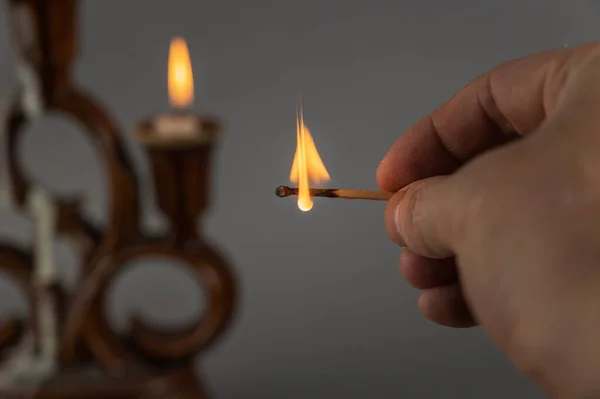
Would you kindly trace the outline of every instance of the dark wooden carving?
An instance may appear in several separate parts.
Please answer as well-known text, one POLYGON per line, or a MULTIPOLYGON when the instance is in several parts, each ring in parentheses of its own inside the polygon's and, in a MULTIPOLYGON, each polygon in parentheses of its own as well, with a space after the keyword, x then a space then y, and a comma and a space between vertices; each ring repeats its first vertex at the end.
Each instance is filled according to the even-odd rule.
MULTIPOLYGON (((36 293, 33 286, 32 273, 32 255, 12 245, 4 244, 0 243, 0 271, 9 276, 19 284, 20 288, 26 295, 28 301, 29 315, 31 320, 36 320, 37 309, 34 305, 35 301, 36 293)), ((26 321, 18 318, 13 318, 0 325, 0 351, 9 348, 18 342, 23 336, 25 332, 26 321)), ((36 328, 31 323, 26 328, 36 328)))
MULTIPOLYGON (((192 360, 219 337, 230 321, 235 302, 235 280, 227 261, 197 230, 197 222, 207 207, 210 198, 211 154, 221 125, 214 119, 203 120, 203 129, 213 139, 182 147, 145 145, 152 169, 158 205, 170 221, 169 233, 159 237, 149 236, 140 228, 140 211, 137 179, 124 147, 119 130, 111 117, 98 102, 71 82, 70 70, 77 55, 77 0, 7 0, 21 84, 5 121, 11 191, 14 202, 20 210, 25 211, 29 195, 36 184, 25 172, 18 157, 18 149, 28 122, 32 117, 58 113, 75 120, 84 128, 99 154, 108 178, 109 202, 108 219, 103 227, 92 224, 81 211, 81 199, 55 195, 54 200, 58 207, 58 233, 70 239, 77 251, 83 272, 75 291, 68 293, 60 284, 43 293, 51 296, 59 306, 61 371, 43 386, 28 390, 0 386, 0 398, 206 398, 206 393, 192 369, 192 360), (206 311, 193 324, 170 329, 158 327, 133 317, 127 332, 116 332, 108 321, 104 304, 107 293, 118 277, 134 259, 149 256, 181 260, 190 267, 204 291, 207 301, 206 311)), ((0 242, 0 273, 7 274, 19 283, 30 304, 29 317, 25 319, 13 318, 0 322, 0 358, 21 341, 28 332, 38 333, 36 326, 36 299, 42 294, 33 282, 32 271, 34 253, 0 242)))

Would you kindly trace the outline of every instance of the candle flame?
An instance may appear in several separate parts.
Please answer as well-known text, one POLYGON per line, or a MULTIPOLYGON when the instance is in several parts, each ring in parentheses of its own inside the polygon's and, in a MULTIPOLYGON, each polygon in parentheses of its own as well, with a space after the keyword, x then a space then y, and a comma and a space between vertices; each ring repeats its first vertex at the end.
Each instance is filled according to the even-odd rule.
POLYGON ((177 37, 171 41, 169 54, 168 67, 168 92, 171 105, 177 108, 183 108, 191 104, 194 98, 194 84, 190 57, 187 45, 184 39, 177 37))
POLYGON ((318 152, 311 134, 309 130, 304 123, 303 113, 301 103, 298 108, 296 117, 297 145, 290 175, 290 180, 294 183, 298 183, 298 205, 299 209, 306 212, 313 208, 313 204, 309 190, 309 182, 317 184, 330 179, 328 172, 324 165, 318 152))

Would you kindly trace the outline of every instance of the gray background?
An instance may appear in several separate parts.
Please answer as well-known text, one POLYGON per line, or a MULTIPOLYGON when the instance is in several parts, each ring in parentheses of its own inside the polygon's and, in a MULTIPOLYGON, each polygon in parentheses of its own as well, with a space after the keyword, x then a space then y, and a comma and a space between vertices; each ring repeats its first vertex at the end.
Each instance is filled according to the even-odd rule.
MULTIPOLYGON (((272 194, 276 185, 287 183, 295 144, 294 111, 299 92, 303 94, 306 120, 336 187, 375 189, 374 170, 391 143, 408 127, 480 73, 502 61, 547 48, 573 45, 599 37, 600 3, 594 0, 426 1, 273 0, 137 1, 85 1, 81 13, 81 54, 75 77, 107 104, 120 123, 139 172, 146 177, 146 160, 131 138, 131 126, 143 116, 167 109, 166 60, 170 37, 182 34, 189 43, 196 81, 196 109, 216 114, 228 122, 215 164, 214 207, 202 225, 229 255, 242 283, 241 303, 235 323, 224 339, 198 362, 217 398, 316 398, 471 397, 476 398, 541 397, 535 388, 521 379, 480 330, 452 330, 436 326, 422 319, 416 308, 417 293, 402 280, 396 266, 400 250, 387 240, 382 222, 384 203, 321 200, 310 213, 300 213, 293 200, 279 200, 272 194)), ((22 152, 34 175, 64 193, 87 192, 89 213, 99 221, 105 216, 104 176, 92 148, 72 123, 50 116, 44 128, 32 126, 22 152)), ((116 285, 110 304, 115 325, 124 327, 130 311, 141 310, 146 317, 177 324, 202 309, 202 297, 185 272, 151 260, 141 269, 141 262, 116 285)), ((4 1, 0 21, 0 94, 15 84, 4 1)), ((2 209, 0 213, 0 233, 26 243, 32 230, 29 220, 2 209)), ((0 315, 24 308, 19 292, 5 281, 0 284, 0 315)), ((58 240, 56 256, 67 281, 73 282, 78 268, 66 242, 58 240)), ((146 182, 144 189, 145 222, 153 230, 164 226, 146 182)))

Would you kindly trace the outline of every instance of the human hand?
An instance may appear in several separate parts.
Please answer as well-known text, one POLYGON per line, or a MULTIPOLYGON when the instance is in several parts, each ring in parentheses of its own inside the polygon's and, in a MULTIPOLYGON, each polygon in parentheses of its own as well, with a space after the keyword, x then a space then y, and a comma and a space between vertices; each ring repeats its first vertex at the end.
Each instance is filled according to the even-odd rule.
POLYGON ((473 81, 448 102, 405 132, 390 149, 377 170, 378 183, 383 190, 397 193, 389 202, 385 217, 388 233, 396 243, 406 248, 401 255, 401 270, 406 280, 421 291, 418 305, 423 315, 437 323, 458 328, 481 324, 490 337, 522 371, 541 385, 547 392, 557 396, 574 397, 600 393, 600 42, 575 48, 547 51, 503 64, 473 81))

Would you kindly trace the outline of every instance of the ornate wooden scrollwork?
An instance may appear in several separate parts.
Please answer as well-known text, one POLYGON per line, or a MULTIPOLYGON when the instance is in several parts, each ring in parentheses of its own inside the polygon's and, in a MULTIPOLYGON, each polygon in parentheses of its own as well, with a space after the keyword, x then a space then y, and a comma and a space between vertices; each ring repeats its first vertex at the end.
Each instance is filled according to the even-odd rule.
POLYGON ((205 245, 196 251, 183 251, 175 249, 164 241, 155 243, 147 242, 98 258, 94 264, 93 271, 82 285, 73 304, 64 337, 65 361, 71 361, 76 353, 77 334, 83 334, 88 342, 93 342, 93 347, 98 348, 94 354, 109 369, 119 374, 126 363, 135 355, 139 361, 147 361, 155 365, 162 365, 185 362, 191 359, 216 339, 230 319, 233 310, 235 285, 234 279, 222 256, 215 250, 205 245), (198 281, 202 284, 207 301, 207 310, 196 322, 177 330, 151 327, 138 318, 132 318, 130 334, 126 339, 120 339, 108 323, 104 309, 105 297, 110 287, 116 280, 119 274, 126 270, 127 264, 140 257, 154 257, 172 259, 183 262, 191 268, 198 281))

